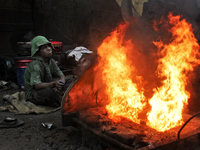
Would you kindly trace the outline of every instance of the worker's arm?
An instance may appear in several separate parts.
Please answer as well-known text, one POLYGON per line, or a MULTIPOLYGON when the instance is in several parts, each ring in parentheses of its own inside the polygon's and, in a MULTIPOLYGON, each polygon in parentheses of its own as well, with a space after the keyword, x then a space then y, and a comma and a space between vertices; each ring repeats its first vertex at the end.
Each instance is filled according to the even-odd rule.
POLYGON ((39 90, 47 88, 51 88, 56 87, 56 85, 57 81, 51 81, 53 82, 45 83, 41 83, 37 84, 34 86, 36 90, 39 90))
POLYGON ((58 90, 62 90, 63 87, 65 83, 65 77, 66 76, 62 75, 61 74, 60 79, 59 81, 54 81, 47 83, 41 83, 37 84, 34 86, 36 90, 39 90, 47 88, 54 88, 54 87, 58 90))

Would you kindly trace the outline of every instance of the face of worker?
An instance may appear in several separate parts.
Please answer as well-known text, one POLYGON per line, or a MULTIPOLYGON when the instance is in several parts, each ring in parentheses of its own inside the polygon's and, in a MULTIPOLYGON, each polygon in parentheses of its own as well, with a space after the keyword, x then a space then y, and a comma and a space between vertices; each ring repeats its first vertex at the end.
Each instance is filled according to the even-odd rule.
POLYGON ((41 46, 40 45, 40 49, 39 53, 41 57, 48 58, 52 56, 52 48, 50 44, 46 44, 41 46))

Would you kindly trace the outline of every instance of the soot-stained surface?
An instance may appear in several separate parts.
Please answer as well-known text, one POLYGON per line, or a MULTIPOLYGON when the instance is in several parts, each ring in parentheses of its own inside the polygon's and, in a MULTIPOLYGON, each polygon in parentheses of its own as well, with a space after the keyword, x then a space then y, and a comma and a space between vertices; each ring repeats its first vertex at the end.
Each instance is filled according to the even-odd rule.
MULTIPOLYGON (((141 124, 137 124, 133 122, 126 119, 123 119, 119 122, 114 122, 110 119, 107 117, 107 113, 105 108, 103 107, 99 107, 97 108, 91 108, 86 110, 80 111, 79 115, 79 119, 90 127, 122 143, 135 149, 138 149, 146 147, 147 148, 153 149, 159 146, 161 146, 174 142, 178 141, 178 133, 180 130, 182 126, 180 126, 176 127, 164 132, 159 132, 145 125, 145 121, 141 121, 141 124)), ((193 118, 183 129, 179 135, 181 140, 182 139, 189 137, 189 136, 198 134, 200 131, 200 120, 197 116, 197 118, 193 118)), ((183 118, 185 122, 192 116, 188 114, 183 114, 183 118)))

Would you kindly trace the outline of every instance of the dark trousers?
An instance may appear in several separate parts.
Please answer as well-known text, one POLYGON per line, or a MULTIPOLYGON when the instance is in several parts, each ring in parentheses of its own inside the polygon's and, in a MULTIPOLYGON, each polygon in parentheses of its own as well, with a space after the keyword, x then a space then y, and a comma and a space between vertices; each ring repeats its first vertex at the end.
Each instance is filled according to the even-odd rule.
MULTIPOLYGON (((28 100, 29 101, 37 105, 46 105, 54 107, 59 107, 61 103, 62 99, 62 95, 59 94, 61 93, 57 93, 53 88, 46 88, 41 90, 35 91, 32 93, 32 99, 28 100)), ((63 89, 62 92, 63 90, 63 94, 64 92, 73 81, 75 79, 71 78, 73 79, 67 79, 63 89)))
POLYGON ((40 90, 36 91, 33 92, 35 93, 31 93, 34 95, 32 95, 32 99, 28 100, 31 102, 37 105, 46 105, 56 107, 60 106, 61 101, 62 97, 56 92, 55 92, 53 88, 48 88, 40 90))

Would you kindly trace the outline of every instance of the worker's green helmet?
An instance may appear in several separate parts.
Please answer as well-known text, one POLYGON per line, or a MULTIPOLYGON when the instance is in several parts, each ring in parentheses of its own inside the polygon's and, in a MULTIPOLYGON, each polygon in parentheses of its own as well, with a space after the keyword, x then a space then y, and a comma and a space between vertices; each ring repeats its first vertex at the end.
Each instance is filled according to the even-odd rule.
POLYGON ((50 44, 51 46, 53 51, 55 51, 55 50, 49 41, 43 36, 36 36, 31 42, 31 57, 33 57, 37 51, 38 51, 40 46, 47 44, 50 44))

